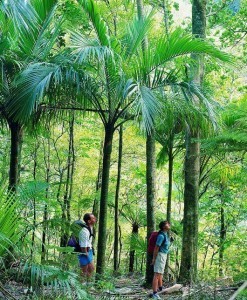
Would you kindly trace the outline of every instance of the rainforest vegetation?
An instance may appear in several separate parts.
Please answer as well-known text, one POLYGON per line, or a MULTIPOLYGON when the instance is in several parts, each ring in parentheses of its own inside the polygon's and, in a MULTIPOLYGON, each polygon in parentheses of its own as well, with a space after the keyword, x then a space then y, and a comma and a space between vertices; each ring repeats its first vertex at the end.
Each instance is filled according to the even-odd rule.
POLYGON ((164 275, 164 284, 167 288, 180 283, 184 288, 171 295, 160 295, 165 299, 246 299, 246 281, 247 137, 247 83, 246 76, 247 0, 241 0, 25 0, 1 0, 0 5, 0 299, 147 299, 152 278, 151 257, 147 253, 147 242, 151 233, 157 229, 160 221, 167 220, 172 224, 169 234, 173 238, 164 275), (67 245, 73 221, 80 219, 90 211, 97 217, 94 242, 95 254, 95 277, 86 285, 82 281, 76 253, 67 245))

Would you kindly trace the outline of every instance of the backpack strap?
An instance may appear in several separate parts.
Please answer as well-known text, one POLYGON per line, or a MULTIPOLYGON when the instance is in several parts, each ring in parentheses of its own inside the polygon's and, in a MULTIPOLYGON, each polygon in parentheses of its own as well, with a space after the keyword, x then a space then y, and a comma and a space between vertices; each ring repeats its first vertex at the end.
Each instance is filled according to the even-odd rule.
POLYGON ((160 234, 164 236, 164 239, 161 245, 161 246, 165 244, 167 237, 165 233, 161 230, 159 230, 158 235, 160 234))
POLYGON ((94 235, 91 230, 91 227, 84 223, 80 223, 79 225, 83 228, 85 228, 89 231, 90 235, 90 239, 92 237, 94 237, 94 235))

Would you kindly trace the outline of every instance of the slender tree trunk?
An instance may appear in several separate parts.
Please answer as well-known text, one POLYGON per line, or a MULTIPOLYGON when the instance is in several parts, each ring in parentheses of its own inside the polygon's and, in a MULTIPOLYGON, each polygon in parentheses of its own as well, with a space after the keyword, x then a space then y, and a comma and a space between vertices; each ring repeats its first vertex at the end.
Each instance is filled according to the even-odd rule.
POLYGON ((9 126, 11 134, 11 140, 10 159, 9 180, 9 190, 15 192, 19 181, 20 171, 21 148, 22 144, 22 139, 23 133, 22 126, 16 122, 10 121, 9 122, 9 126))
MULTIPOLYGON (((46 257, 46 240, 47 230, 48 212, 48 206, 49 205, 45 204, 43 216, 43 225, 42 238, 41 257, 41 261, 44 261, 46 257)), ((50 180, 50 138, 48 138, 48 146, 47 153, 48 154, 44 153, 45 157, 44 156, 46 168, 46 183, 49 184, 50 180)), ((49 192, 49 187, 47 187, 45 197, 47 202, 48 202, 49 192)))
POLYGON ((118 227, 119 231, 119 249, 118 253, 119 251, 118 256, 119 254, 118 259, 118 264, 117 269, 119 269, 121 260, 122 248, 122 237, 121 226, 118 227))
POLYGON ((123 125, 121 125, 119 131, 119 143, 118 162, 118 169, 117 180, 115 198, 114 217, 115 220, 114 225, 114 271, 117 271, 119 265, 118 260, 119 237, 118 226, 119 228, 119 219, 118 221, 119 215, 119 195, 121 176, 121 170, 122 158, 123 138, 123 125))
MULTIPOLYGON (((74 112, 72 112, 72 116, 70 124, 70 166, 71 164, 70 180, 69 191, 67 205, 67 219, 69 224, 71 221, 71 203, 73 192, 74 173, 75 169, 75 157, 74 138, 74 121, 75 117, 74 116, 74 112)), ((68 230, 68 235, 69 233, 69 228, 68 230)))
MULTIPOLYGON (((134 272, 134 267, 135 255, 135 251, 134 249, 130 249, 129 258, 129 272, 134 272)), ((133 224, 132 225, 132 234, 131 232, 132 237, 136 236, 138 235, 139 225, 140 224, 135 223, 133 224)), ((131 243, 131 248, 133 248, 132 245, 132 240, 131 243)))
POLYGON ((204 271, 205 267, 206 261, 208 253, 209 248, 209 244, 207 244, 205 251, 205 252, 202 265, 202 268, 204 271))
MULTIPOLYGON (((156 171, 155 150, 155 139, 154 134, 151 134, 147 136, 146 145, 146 172, 147 194, 147 240, 148 240, 151 234, 151 232, 155 230, 154 206, 155 200, 155 175, 156 171)), ((148 254, 148 252, 147 251, 146 272, 146 284, 147 286, 151 285, 153 277, 153 266, 151 265, 152 259, 152 255, 148 254)))
MULTIPOLYGON (((35 238, 35 234, 37 218, 36 213, 36 199, 34 196, 33 203, 33 227, 32 234, 31 251, 31 260, 33 257, 34 246, 35 238)), ((36 180, 37 162, 37 158, 38 144, 35 145, 34 154, 34 161, 33 174, 33 178, 36 186, 36 180)))
MULTIPOLYGON (((173 177, 173 141, 172 137, 169 144, 168 155, 168 188, 167 207, 167 220, 170 224, 171 222, 171 211, 172 195, 173 177)), ((167 256, 166 264, 164 272, 164 279, 166 279, 166 281, 169 281, 169 271, 170 257, 169 252, 167 256)), ((170 233, 167 234, 170 235, 170 233)))
POLYGON ((172 140, 169 146, 169 147, 168 160, 169 158, 168 165, 168 189, 167 206, 167 220, 170 224, 171 220, 171 210, 172 196, 173 178, 173 142, 172 140))
MULTIPOLYGON (((2 167, 0 171, 1 175, 0 176, 0 186, 1 186, 5 185, 9 177, 9 173, 10 161, 8 155, 4 155, 2 158, 2 167)), ((9 150, 9 148, 7 144, 6 144, 3 150, 3 153, 7 153, 9 150)))
MULTIPOLYGON (((195 128, 188 128, 186 134, 186 147, 185 164, 184 168, 185 172, 184 203, 184 213, 182 251, 180 273, 179 280, 183 282, 195 282, 197 279, 197 262, 198 240, 198 207, 199 189, 200 167, 200 143, 198 142, 199 136, 199 131, 195 128)), ((192 0, 192 34, 201 38, 205 38, 206 22, 206 0, 192 0)), ((190 74, 193 80, 196 84, 202 84, 204 68, 203 57, 202 55, 192 55, 192 58, 195 62, 192 75, 190 74)))
MULTIPOLYGON (((45 204, 43 218, 43 224, 42 239, 41 256, 41 262, 45 260, 46 256, 46 240, 47 228, 48 212, 48 208, 47 204, 45 204)), ((47 187, 46 194, 46 198, 48 198, 48 189, 47 187)))
POLYGON ((224 200, 224 187, 222 187, 221 196, 220 218, 220 228, 221 228, 220 233, 220 237, 219 256, 219 276, 223 276, 224 274, 223 270, 224 260, 224 246, 226 238, 226 226, 225 221, 224 200))
MULTIPOLYGON (((98 167, 98 171, 96 183, 96 195, 94 199, 93 210, 94 211, 92 211, 97 220, 99 219, 99 203, 100 205, 99 196, 99 192, 101 188, 102 182, 102 170, 103 146, 104 141, 102 140, 100 148, 100 154, 98 167)), ((94 228, 94 236, 96 236, 97 232, 97 228, 94 228)), ((94 243, 95 241, 95 237, 93 241, 94 243)))
POLYGON ((163 8, 164 17, 165 31, 168 37, 169 31, 169 18, 168 9, 168 5, 167 0, 163 0, 162 8, 163 8))
POLYGON ((61 237, 60 246, 66 246, 67 244, 68 239, 69 235, 69 226, 71 217, 70 216, 70 204, 72 195, 72 191, 74 167, 75 160, 74 151, 74 116, 72 113, 71 119, 69 123, 69 147, 68 151, 67 168, 67 175, 63 200, 62 211, 62 224, 61 237))
POLYGON ((113 124, 108 125, 108 123, 105 127, 105 136, 103 150, 103 157, 102 180, 101 194, 100 203, 100 210, 98 226, 98 248, 97 246, 98 252, 97 258, 96 273, 101 275, 104 271, 105 265, 106 239, 107 219, 108 190, 109 188, 109 180, 110 166, 112 149, 112 145, 114 130, 113 124))

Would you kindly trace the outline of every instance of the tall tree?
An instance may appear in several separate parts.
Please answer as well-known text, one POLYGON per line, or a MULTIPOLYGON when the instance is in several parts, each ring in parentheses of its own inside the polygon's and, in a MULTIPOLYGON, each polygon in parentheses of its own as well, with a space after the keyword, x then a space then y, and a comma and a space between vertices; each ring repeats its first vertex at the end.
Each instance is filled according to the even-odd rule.
MULTIPOLYGON (((147 205, 147 241, 150 236, 152 231, 154 231, 155 227, 154 207, 155 195, 155 173, 156 169, 155 152, 155 141, 154 130, 152 129, 147 133, 146 144, 146 179, 147 189, 146 193, 147 205)), ((146 268, 146 282, 149 286, 151 284, 153 276, 153 268, 151 264, 152 260, 151 256, 147 251, 146 268)), ((144 17, 144 9, 142 0, 137 0, 137 9, 138 18, 141 22, 144 17)), ((147 36, 144 36, 142 43, 142 54, 145 60, 148 44, 147 36)), ((134 232, 135 227, 133 227, 134 232)))
POLYGON ((31 3, 25 3, 20 0, 16 1, 2 1, 0 5, 0 24, 2 33, 0 38, 1 46, 0 52, 1 62, 0 66, 1 70, 0 81, 1 108, 0 109, 2 117, 7 121, 10 130, 11 136, 10 167, 9 176, 9 189, 15 192, 19 179, 19 170, 21 154, 21 149, 23 133, 23 124, 8 114, 5 106, 9 99, 13 95, 15 82, 18 72, 24 69, 26 65, 32 61, 46 58, 54 43, 54 36, 58 27, 51 25, 51 22, 56 2, 55 0, 50 1, 46 0, 41 3, 39 0, 35 0, 31 3), (50 32, 51 28, 55 30, 53 33, 50 32), (49 42, 47 38, 49 34, 49 42))
MULTIPOLYGON (((184 168, 185 183, 184 188, 184 206, 183 229, 183 235, 180 274, 179 279, 186 282, 194 282, 197 278, 197 259, 198 237, 198 207, 199 189, 200 167, 200 153, 199 132, 198 128, 191 126, 186 129, 186 150, 184 168)), ((201 38, 205 38, 206 24, 206 0, 192 0, 192 34, 197 37, 201 38)), ((192 54, 192 58, 194 61, 192 73, 190 75, 192 80, 198 85, 202 85, 204 70, 203 55, 192 54)), ((197 104, 199 106, 199 100, 197 104)))
POLYGON ((119 142, 118 161, 117 179, 115 197, 114 216, 114 221, 115 219, 114 226, 114 271, 117 271, 119 267, 119 258, 118 260, 119 255, 118 251, 119 247, 119 200, 120 184, 121 180, 122 164, 123 135, 123 125, 121 125, 119 129, 119 142))

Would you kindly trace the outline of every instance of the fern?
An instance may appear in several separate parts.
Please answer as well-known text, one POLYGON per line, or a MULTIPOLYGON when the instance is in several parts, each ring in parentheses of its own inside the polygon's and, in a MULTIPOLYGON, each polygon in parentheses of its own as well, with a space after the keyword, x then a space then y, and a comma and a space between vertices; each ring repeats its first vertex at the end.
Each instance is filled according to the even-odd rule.
POLYGON ((17 232, 17 228, 19 227, 19 220, 16 212, 17 208, 18 202, 16 199, 15 195, 6 191, 3 187, 0 191, 0 257, 4 256, 7 252, 8 253, 12 252, 8 249, 12 249, 16 246, 15 245, 19 238, 19 236, 17 232))

